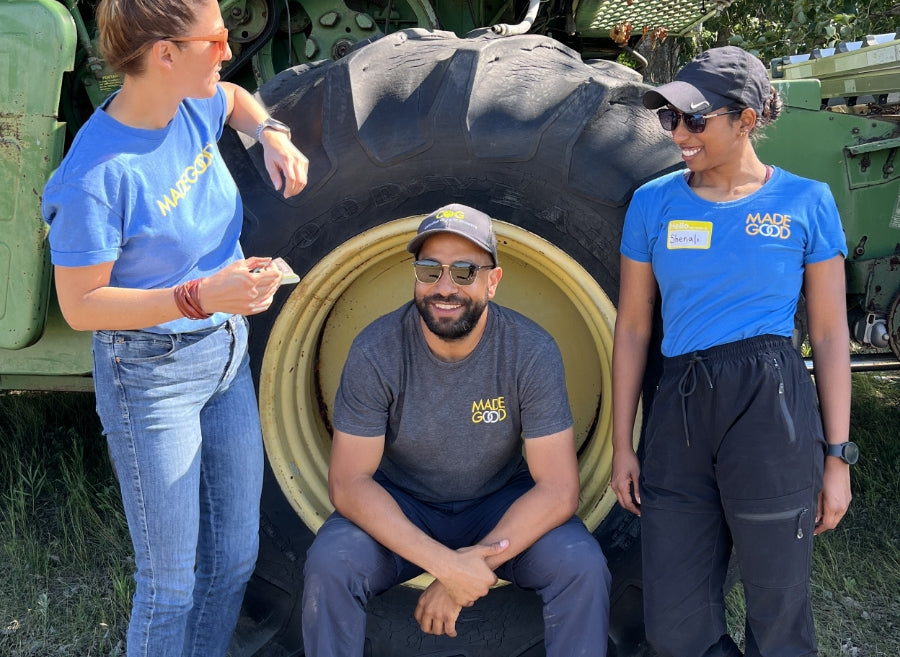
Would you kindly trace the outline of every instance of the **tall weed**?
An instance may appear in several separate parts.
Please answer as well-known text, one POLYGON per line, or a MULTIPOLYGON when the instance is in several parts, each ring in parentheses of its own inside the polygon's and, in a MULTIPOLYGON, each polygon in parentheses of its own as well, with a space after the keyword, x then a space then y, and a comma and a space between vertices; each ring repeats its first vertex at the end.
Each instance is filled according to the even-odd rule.
POLYGON ((0 654, 12 656, 75 655, 113 655, 121 653, 133 586, 131 550, 117 488, 106 454, 106 447, 93 406, 93 395, 74 393, 10 393, 0 393, 0 554, 0 654))

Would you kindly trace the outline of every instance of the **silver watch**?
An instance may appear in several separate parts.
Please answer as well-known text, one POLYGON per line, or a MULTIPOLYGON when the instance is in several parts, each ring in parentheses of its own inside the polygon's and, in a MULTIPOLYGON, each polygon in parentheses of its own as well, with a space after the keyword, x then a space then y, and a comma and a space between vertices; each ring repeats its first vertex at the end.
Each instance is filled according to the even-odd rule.
POLYGON ((263 130, 270 129, 286 134, 290 140, 291 136, 291 131, 289 126, 273 118, 269 117, 258 125, 256 131, 256 137, 257 141, 260 141, 263 130))

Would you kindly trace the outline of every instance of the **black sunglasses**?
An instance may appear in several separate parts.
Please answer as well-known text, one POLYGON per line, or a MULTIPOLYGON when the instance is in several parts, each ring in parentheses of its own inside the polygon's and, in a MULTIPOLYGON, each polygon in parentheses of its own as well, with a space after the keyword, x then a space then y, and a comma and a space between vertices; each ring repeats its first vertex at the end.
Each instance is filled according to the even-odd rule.
POLYGON ((667 131, 673 131, 677 128, 679 121, 683 120, 686 129, 690 132, 696 134, 702 133, 705 129, 707 120, 716 117, 736 113, 740 113, 744 110, 731 110, 717 114, 698 114, 696 113, 688 114, 669 108, 661 108, 657 113, 662 128, 667 131))
POLYGON ((479 271, 483 269, 493 269, 495 265, 478 265, 465 261, 459 261, 449 265, 439 263, 433 260, 417 260, 413 264, 416 279, 423 284, 434 284, 439 281, 445 268, 449 269, 451 279, 455 285, 466 286, 471 285, 475 280, 479 271))

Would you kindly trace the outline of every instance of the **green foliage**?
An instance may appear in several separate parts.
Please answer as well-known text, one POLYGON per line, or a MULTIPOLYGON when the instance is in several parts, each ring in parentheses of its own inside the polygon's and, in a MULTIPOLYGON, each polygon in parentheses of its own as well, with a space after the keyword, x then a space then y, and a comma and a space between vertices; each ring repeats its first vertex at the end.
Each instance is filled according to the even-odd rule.
POLYGON ((900 21, 900 6, 893 0, 852 1, 848 0, 772 0, 761 2, 753 0, 736 0, 717 17, 706 22, 695 41, 696 50, 729 44, 740 46, 756 54, 765 61, 780 56, 811 52, 817 48, 829 48, 842 41, 847 42, 862 40, 866 35, 894 33, 900 21))
POLYGON ((0 393, 0 594, 0 655, 40 657, 47 655, 121 655, 133 585, 133 561, 119 496, 90 394, 0 393))

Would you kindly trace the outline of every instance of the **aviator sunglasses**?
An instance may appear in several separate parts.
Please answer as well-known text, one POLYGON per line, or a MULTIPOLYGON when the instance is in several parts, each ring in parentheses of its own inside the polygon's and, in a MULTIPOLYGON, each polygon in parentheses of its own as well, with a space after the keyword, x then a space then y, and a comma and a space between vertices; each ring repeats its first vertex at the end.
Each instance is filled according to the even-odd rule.
POLYGON ((223 27, 220 31, 213 35, 177 37, 170 37, 162 40, 174 42, 208 42, 216 44, 221 54, 224 54, 227 47, 229 35, 228 29, 223 27))
POLYGON ((669 108, 661 108, 657 113, 659 121, 663 129, 670 132, 675 130, 682 119, 688 132, 696 134, 702 133, 705 129, 707 120, 713 118, 730 114, 742 112, 744 110, 731 110, 717 114, 700 114, 694 113, 688 114, 669 108))
POLYGON ((430 285, 439 282, 445 268, 449 269, 451 279, 454 284, 462 286, 471 285, 475 280, 479 271, 483 269, 494 269, 495 265, 478 265, 465 261, 459 261, 449 265, 426 259, 413 262, 415 277, 421 283, 430 285))

